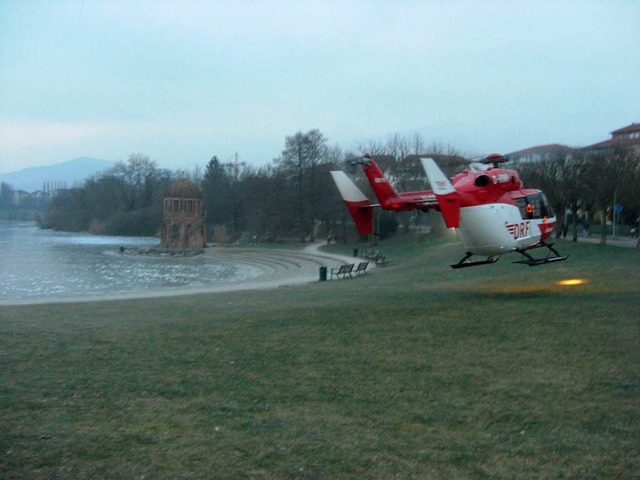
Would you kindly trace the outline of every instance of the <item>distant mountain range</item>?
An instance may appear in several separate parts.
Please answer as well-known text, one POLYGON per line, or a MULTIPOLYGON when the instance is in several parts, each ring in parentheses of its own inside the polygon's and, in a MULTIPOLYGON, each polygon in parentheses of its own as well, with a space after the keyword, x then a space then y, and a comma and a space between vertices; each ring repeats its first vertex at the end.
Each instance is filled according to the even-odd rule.
POLYGON ((49 183, 52 189, 54 185, 64 184, 68 187, 72 187, 77 184, 82 182, 89 177, 112 167, 116 164, 110 161, 88 157, 80 157, 53 165, 37 167, 31 167, 10 173, 0 174, 0 181, 9 184, 16 190, 23 190, 29 192, 33 192, 38 190, 42 190, 45 183, 49 183))

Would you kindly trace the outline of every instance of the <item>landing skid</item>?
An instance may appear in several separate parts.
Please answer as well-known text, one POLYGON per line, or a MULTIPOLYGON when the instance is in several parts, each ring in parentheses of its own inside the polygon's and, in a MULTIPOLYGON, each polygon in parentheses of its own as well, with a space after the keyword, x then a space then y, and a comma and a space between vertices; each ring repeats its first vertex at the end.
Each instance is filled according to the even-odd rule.
POLYGON ((483 265, 492 264, 498 261, 499 257, 495 256, 493 257, 489 257, 485 260, 477 261, 472 261, 470 260, 473 255, 471 252, 467 252, 463 258, 456 264, 449 265, 454 269, 457 269, 470 267, 483 265))
POLYGON ((531 266, 536 266, 554 262, 562 261, 566 260, 569 256, 561 256, 559 252, 554 248, 553 249, 553 244, 549 244, 542 242, 536 246, 526 250, 517 249, 516 251, 527 258, 522 260, 511 262, 514 263, 525 264, 531 266), (535 258, 527 252, 527 251, 541 247, 545 247, 548 249, 547 256, 543 258, 535 258))
MULTIPOLYGON (((526 258, 512 263, 525 264, 531 266, 536 266, 566 260, 569 256, 561 256, 559 252, 553 247, 553 244, 549 244, 542 242, 534 247, 526 249, 516 249, 515 252, 519 253, 526 258), (548 249, 547 256, 543 258, 534 258, 528 251, 535 249, 545 247, 548 249)), ((498 261, 499 256, 488 257, 486 260, 474 261, 470 260, 474 253, 468 252, 458 263, 450 265, 452 269, 457 269, 485 265, 492 264, 498 261)))

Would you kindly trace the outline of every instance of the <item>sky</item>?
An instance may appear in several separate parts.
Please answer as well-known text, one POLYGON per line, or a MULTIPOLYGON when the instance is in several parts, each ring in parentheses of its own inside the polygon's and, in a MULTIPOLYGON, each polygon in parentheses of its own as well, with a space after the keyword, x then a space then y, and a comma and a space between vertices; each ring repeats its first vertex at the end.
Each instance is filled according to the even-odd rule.
POLYGON ((383 142, 391 136, 420 134, 427 143, 440 142, 471 156, 498 152, 505 153, 547 143, 583 146, 608 139, 610 131, 640 121, 640 3, 636 0, 507 0, 395 0, 250 1, 237 0, 0 0, 0 173, 62 162, 82 155, 119 162, 134 154, 147 155, 162 168, 187 169, 205 165, 214 154, 223 161, 237 158, 257 167, 268 164, 282 153, 287 135, 319 129, 332 145, 354 152, 370 142, 383 142))

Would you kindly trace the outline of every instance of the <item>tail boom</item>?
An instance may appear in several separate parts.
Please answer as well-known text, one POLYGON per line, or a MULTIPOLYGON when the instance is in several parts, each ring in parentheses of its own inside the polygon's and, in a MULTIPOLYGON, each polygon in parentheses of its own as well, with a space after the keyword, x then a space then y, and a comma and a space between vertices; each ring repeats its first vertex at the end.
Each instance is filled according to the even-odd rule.
POLYGON ((438 203, 436 198, 432 191, 423 191, 407 192, 397 193, 389 180, 370 156, 366 155, 363 159, 358 162, 362 165, 363 170, 381 208, 393 211, 408 211, 416 209, 420 209, 424 211, 438 207, 438 203))
POLYGON ((404 203, 387 178, 375 162, 374 162, 369 158, 365 158, 362 162, 363 170, 367 178, 378 201, 383 209, 392 210, 396 210, 401 209, 404 203))

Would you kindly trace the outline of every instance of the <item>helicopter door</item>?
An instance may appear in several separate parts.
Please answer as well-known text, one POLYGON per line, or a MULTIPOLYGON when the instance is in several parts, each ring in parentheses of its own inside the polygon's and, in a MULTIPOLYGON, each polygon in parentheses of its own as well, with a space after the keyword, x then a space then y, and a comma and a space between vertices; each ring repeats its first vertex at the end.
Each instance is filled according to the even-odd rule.
POLYGON ((515 199, 518 210, 519 208, 521 218, 524 220, 532 218, 533 208, 529 203, 526 197, 520 197, 515 199))

